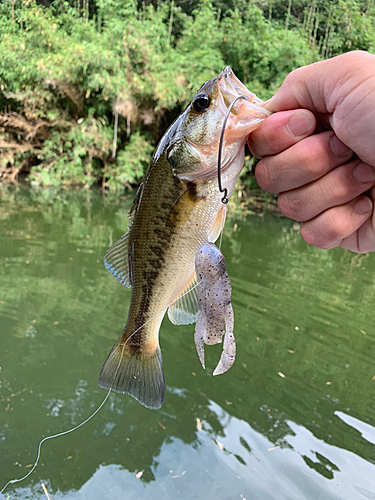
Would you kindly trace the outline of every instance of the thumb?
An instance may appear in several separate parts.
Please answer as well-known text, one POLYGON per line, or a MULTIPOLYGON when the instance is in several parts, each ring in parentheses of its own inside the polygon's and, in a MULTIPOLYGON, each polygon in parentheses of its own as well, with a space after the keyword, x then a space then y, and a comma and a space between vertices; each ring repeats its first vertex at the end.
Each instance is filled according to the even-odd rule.
POLYGON ((330 59, 302 67, 290 73, 274 96, 266 103, 265 108, 273 112, 301 108, 308 109, 315 113, 333 113, 343 98, 348 95, 362 83, 364 79, 371 75, 375 76, 375 56, 364 51, 352 51, 330 59))
POLYGON ((375 143, 373 139, 373 132, 375 121, 375 56, 365 51, 353 51, 328 60, 322 61, 297 69, 288 75, 278 91, 265 105, 266 109, 275 112, 302 108, 310 110, 315 114, 324 115, 329 122, 337 137, 353 151, 366 163, 375 166, 375 143))

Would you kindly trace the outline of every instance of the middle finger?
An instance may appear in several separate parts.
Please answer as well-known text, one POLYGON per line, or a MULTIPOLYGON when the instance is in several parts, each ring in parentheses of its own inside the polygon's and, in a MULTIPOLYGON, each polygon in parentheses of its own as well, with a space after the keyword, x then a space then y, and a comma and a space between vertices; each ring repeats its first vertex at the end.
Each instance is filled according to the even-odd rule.
POLYGON ((322 133, 310 136, 297 143, 278 154, 273 156, 267 156, 260 160, 256 167, 256 177, 260 187, 271 193, 279 193, 300 187, 322 177, 329 171, 349 160, 353 154, 351 150, 344 145, 335 135, 332 131, 327 131, 322 133))

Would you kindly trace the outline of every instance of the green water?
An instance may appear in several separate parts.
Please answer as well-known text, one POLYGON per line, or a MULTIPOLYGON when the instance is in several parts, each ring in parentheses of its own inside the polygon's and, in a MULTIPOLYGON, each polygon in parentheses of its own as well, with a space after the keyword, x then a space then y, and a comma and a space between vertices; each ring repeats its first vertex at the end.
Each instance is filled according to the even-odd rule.
MULTIPOLYGON (((339 250, 324 252, 304 244, 293 222, 270 216, 227 219, 222 246, 232 283, 237 359, 229 373, 213 378, 212 372, 220 356, 220 346, 206 347, 206 371, 201 368, 193 341, 194 326, 174 326, 165 317, 160 334, 167 388, 164 406, 158 411, 147 410, 127 395, 113 394, 95 418, 75 433, 44 443, 40 465, 26 481, 8 487, 1 499, 47 499, 39 483, 44 482, 52 499, 80 500, 181 499, 227 500, 236 499, 375 499, 375 254, 359 256, 339 250)), ((125 322, 130 295, 105 269, 101 259, 108 246, 126 231, 130 197, 116 202, 88 193, 35 196, 23 191, 1 195, 0 209, 0 488, 10 479, 23 476, 34 461, 40 438, 68 429, 86 419, 107 395, 96 383, 100 368, 125 322)))

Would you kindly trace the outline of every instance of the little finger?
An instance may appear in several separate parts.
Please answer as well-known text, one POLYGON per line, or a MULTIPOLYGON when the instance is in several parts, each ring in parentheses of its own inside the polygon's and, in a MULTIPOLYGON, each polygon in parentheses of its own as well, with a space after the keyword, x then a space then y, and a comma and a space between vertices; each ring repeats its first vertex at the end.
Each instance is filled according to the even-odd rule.
POLYGON ((301 235, 306 242, 323 249, 330 249, 341 245, 345 239, 354 233, 368 220, 372 213, 373 209, 373 202, 369 197, 361 196, 344 205, 334 207, 327 210, 313 219, 303 223, 301 226, 301 235))
MULTIPOLYGON (((373 212, 372 217, 368 218, 364 224, 360 226, 358 230, 343 240, 340 246, 343 248, 348 249, 354 252, 360 253, 364 253, 372 251, 375 251, 375 221, 374 214, 373 212)), ((375 186, 371 191, 370 196, 372 200, 374 200, 375 194, 375 186)))

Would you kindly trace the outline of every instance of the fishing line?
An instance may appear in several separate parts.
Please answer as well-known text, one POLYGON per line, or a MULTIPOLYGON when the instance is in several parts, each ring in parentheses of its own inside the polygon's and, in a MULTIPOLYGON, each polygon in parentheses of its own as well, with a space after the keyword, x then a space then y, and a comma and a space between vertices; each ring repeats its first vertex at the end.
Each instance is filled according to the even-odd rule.
POLYGON ((224 194, 222 200, 221 200, 223 204, 227 204, 229 200, 228 196, 228 192, 227 188, 223 188, 221 182, 221 169, 222 151, 223 145, 224 135, 226 124, 232 108, 238 99, 243 99, 248 100, 246 96, 242 95, 239 95, 231 102, 228 108, 226 115, 224 119, 222 128, 219 142, 218 159, 218 173, 217 171, 218 179, 218 183, 219 191, 224 194))
MULTIPOLYGON (((99 412, 106 402, 109 396, 113 389, 109 389, 108 392, 102 402, 96 410, 86 419, 82 422, 76 426, 72 428, 67 430, 44 438, 39 442, 36 460, 33 466, 28 473, 24 476, 18 479, 13 479, 8 481, 5 485, 0 491, 0 494, 2 494, 10 484, 14 484, 22 481, 31 475, 38 465, 41 453, 41 449, 44 442, 58 437, 66 435, 78 429, 84 425, 88 422, 99 412)), ((121 352, 121 356, 114 375, 113 380, 114 382, 117 375, 123 357, 124 349, 128 341, 141 329, 163 312, 165 313, 168 308, 169 307, 180 298, 189 293, 195 288, 196 288, 201 281, 200 281, 187 291, 172 301, 165 307, 159 311, 131 334, 128 338, 124 344, 121 352)))
MULTIPOLYGON (((99 412, 106 402, 113 389, 109 389, 108 392, 100 405, 89 417, 75 427, 67 430, 44 438, 39 442, 36 460, 33 466, 26 475, 18 479, 13 479, 7 482, 4 487, 0 490, 0 494, 2 494, 10 484, 14 484, 23 481, 33 473, 39 462, 43 443, 49 440, 63 436, 73 432, 87 423, 99 412)), ((239 99, 243 99, 247 100, 247 97, 243 95, 239 95, 229 105, 226 115, 224 119, 219 142, 218 161, 218 184, 219 190, 223 195, 222 202, 225 206, 229 201, 227 188, 222 188, 221 177, 221 167, 223 143, 226 124, 233 106, 239 99)), ((120 358, 113 379, 115 381, 123 356, 125 347, 127 343, 136 333, 159 315, 167 310, 174 302, 188 293, 189 293, 201 283, 201 280, 189 290, 172 301, 164 308, 159 311, 131 334, 123 345, 120 358)), ((221 249, 223 229, 220 234, 220 239, 219 248, 221 249)))
POLYGON ((33 466, 30 470, 26 475, 19 479, 13 479, 9 481, 6 484, 0 492, 0 494, 4 492, 8 485, 23 481, 25 479, 34 471, 38 464, 40 457, 42 444, 46 441, 61 436, 65 435, 74 431, 81 427, 94 417, 104 405, 108 398, 111 392, 111 388, 100 405, 87 419, 76 426, 75 427, 57 434, 43 438, 39 443, 38 448, 37 457, 35 462, 33 466))

